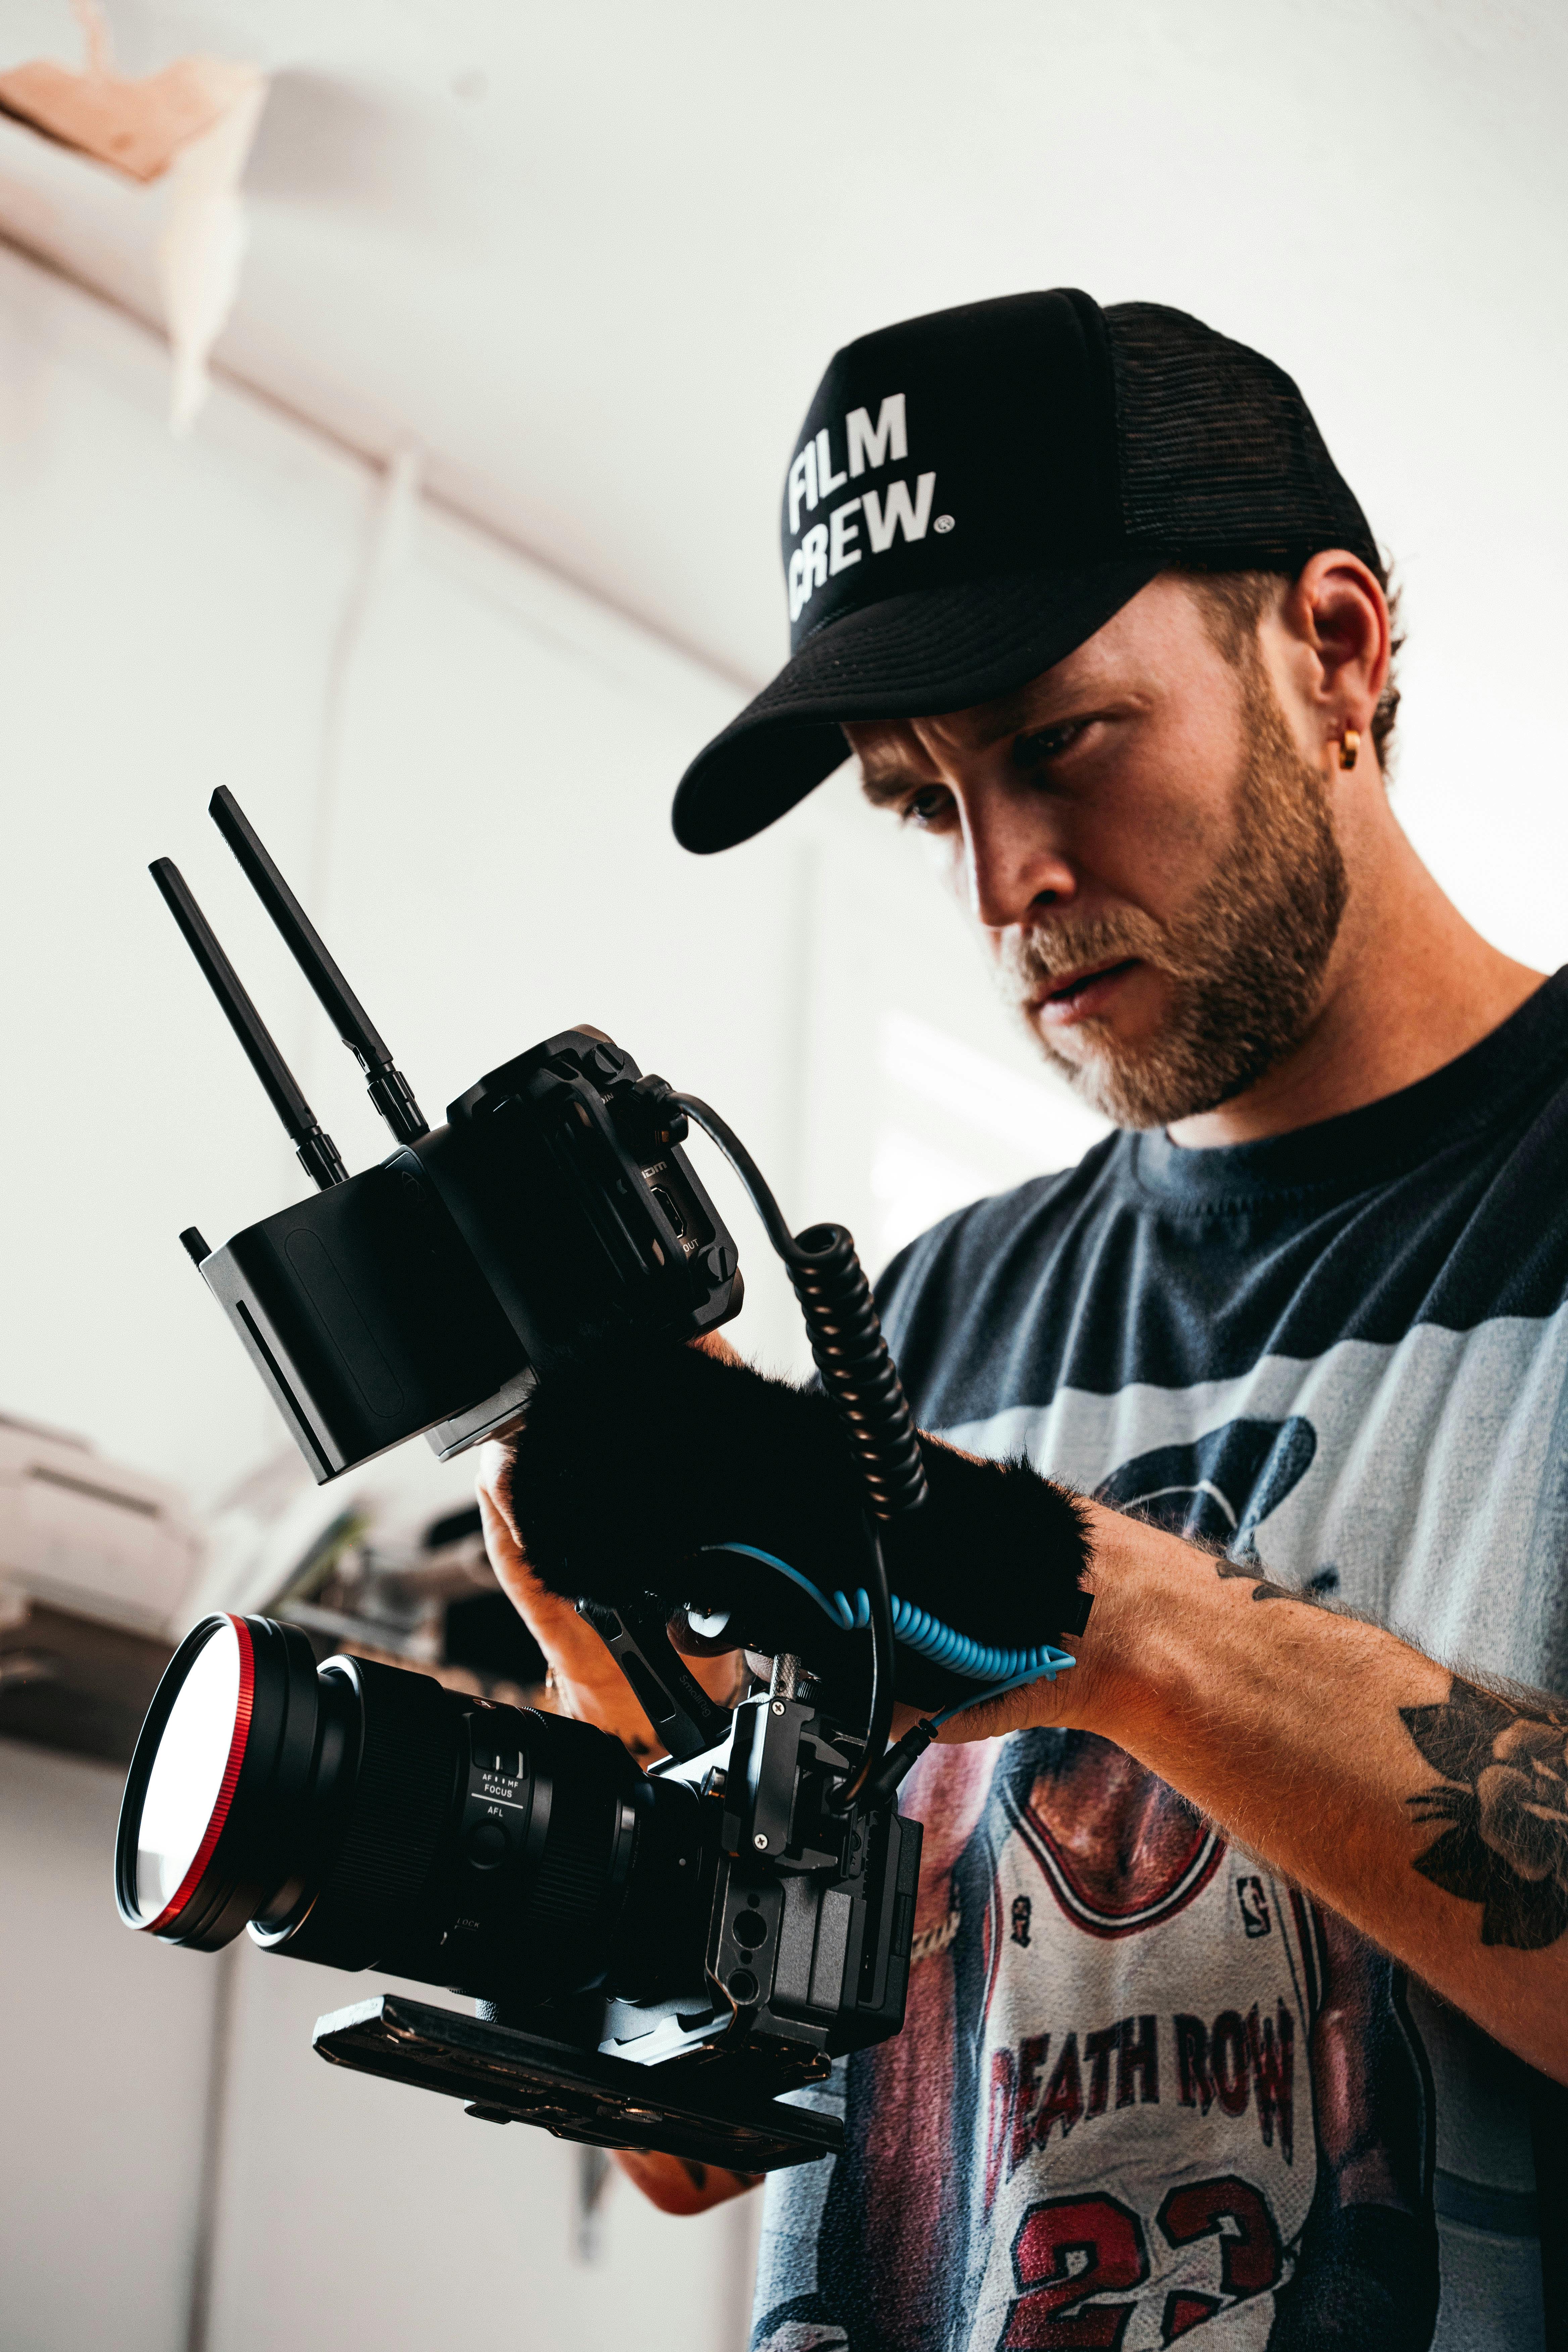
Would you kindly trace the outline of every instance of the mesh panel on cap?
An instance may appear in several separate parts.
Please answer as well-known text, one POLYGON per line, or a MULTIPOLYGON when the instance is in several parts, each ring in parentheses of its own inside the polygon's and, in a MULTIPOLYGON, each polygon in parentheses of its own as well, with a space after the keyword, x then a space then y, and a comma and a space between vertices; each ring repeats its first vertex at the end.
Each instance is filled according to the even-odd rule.
POLYGON ((1132 545, 1158 547, 1207 564, 1294 571, 1310 552, 1337 544, 1359 555, 1382 574, 1381 560, 1363 513, 1334 466, 1300 393, 1282 368, 1184 313, 1155 303, 1123 303, 1104 310, 1115 375, 1124 523, 1132 545))

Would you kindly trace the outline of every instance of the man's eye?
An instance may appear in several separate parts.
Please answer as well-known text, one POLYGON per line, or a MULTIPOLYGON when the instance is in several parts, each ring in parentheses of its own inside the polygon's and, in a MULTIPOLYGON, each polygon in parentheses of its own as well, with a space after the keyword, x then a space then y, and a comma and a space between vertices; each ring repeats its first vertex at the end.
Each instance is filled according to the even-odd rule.
POLYGON ((914 791, 901 804, 900 814, 902 821, 920 829, 931 829, 942 824, 952 810, 952 796, 944 787, 930 786, 914 791))
POLYGON ((1091 721, 1075 719, 1017 739, 1014 746, 1014 760, 1026 769, 1047 764, 1078 740, 1091 721))

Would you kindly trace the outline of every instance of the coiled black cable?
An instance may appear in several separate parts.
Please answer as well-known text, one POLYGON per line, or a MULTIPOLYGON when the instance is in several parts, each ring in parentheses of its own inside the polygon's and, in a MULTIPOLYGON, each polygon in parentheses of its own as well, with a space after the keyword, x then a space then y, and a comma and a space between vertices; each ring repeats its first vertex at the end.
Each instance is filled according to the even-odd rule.
POLYGON ((881 1330, 870 1286, 847 1230, 830 1223, 814 1226, 795 1238, 786 1261, 824 1385, 842 1415, 877 1519, 884 1522, 924 1501, 928 1486, 911 1412, 881 1330))
POLYGON ((713 1140, 736 1171, 787 1270, 799 1302, 825 1390, 839 1411, 866 1489, 868 1507, 866 1527, 869 1568, 867 1585, 872 1638, 872 1692, 865 1756, 837 1801, 843 1811, 855 1805, 880 1763, 889 1736, 894 1698, 894 1664, 891 1602, 879 1527, 926 1500, 927 1484, 912 1414, 881 1330, 870 1286, 846 1228, 822 1223, 792 1236, 767 1181, 723 1118, 697 1097, 676 1094, 669 1099, 713 1140))

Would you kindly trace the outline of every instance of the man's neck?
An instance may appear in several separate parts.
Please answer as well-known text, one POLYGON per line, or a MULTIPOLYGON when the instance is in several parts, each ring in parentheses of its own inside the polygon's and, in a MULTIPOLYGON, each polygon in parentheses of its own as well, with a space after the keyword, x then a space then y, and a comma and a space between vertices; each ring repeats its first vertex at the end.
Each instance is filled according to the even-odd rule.
POLYGON ((1477 933, 1431 877, 1384 803, 1384 812, 1352 861, 1352 893, 1317 1015, 1300 1045, 1246 1093, 1213 1110, 1172 1124, 1170 1138, 1185 1148, 1209 1148, 1264 1139, 1328 1119, 1398 1091, 1451 1062, 1496 1029, 1542 984, 1543 975, 1504 955, 1477 933))

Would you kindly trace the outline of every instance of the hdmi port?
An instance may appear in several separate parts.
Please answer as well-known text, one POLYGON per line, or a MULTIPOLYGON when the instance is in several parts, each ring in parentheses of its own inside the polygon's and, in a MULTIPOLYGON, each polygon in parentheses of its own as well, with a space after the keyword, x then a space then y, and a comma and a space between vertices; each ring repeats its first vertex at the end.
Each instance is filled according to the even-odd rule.
POLYGON ((655 1185, 650 1188, 652 1197, 663 1213, 678 1239, 686 1239, 687 1226, 683 1214, 669 1192, 662 1186, 655 1185))

